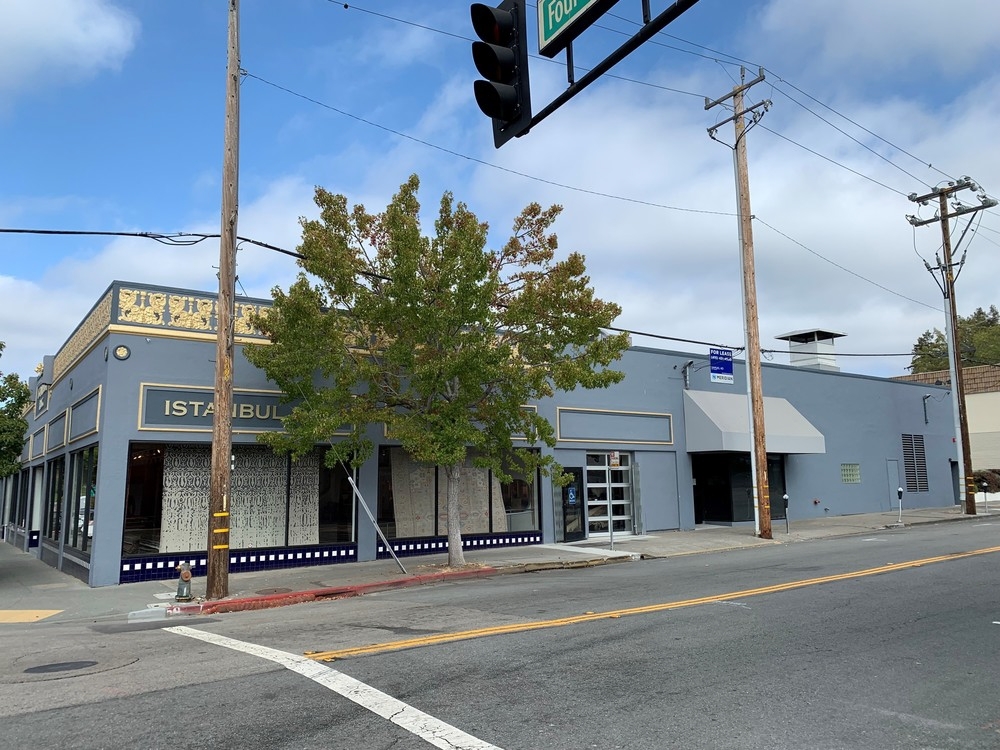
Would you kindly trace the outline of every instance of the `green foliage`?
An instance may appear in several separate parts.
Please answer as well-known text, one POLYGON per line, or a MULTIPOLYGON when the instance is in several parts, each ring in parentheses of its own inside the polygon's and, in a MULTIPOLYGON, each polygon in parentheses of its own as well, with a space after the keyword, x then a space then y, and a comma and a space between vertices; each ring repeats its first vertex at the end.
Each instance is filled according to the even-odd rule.
POLYGON ((986 470, 974 470, 973 475, 976 492, 982 492, 984 483, 986 486, 985 491, 991 493, 1000 492, 1000 469, 988 469, 986 470))
POLYGON ((423 235, 419 219, 418 177, 409 178, 383 213, 369 214, 362 205, 349 207, 346 197, 317 188, 314 200, 321 211, 319 220, 302 220, 301 273, 287 292, 274 288, 274 306, 256 322, 272 344, 247 347, 246 357, 278 384, 294 407, 284 422, 286 433, 261 436, 263 441, 299 456, 341 431, 351 433, 334 441, 325 458, 329 466, 341 460, 363 461, 374 449, 365 426, 378 423, 418 461, 455 468, 473 454, 477 466, 489 466, 503 479, 507 469, 560 471, 550 458, 514 445, 512 435, 527 437, 521 445, 555 444, 554 427, 525 404, 565 389, 605 387, 622 379, 623 373, 609 368, 630 344, 627 335, 605 335, 621 308, 596 298, 579 253, 556 261, 557 239, 549 230, 562 208, 528 205, 514 221, 512 236, 500 250, 486 249, 487 226, 448 192, 442 197, 432 238, 423 235))
MULTIPOLYGON (((21 468, 20 458, 28 425, 22 416, 31 396, 27 385, 14 373, 4 375, 0 371, 0 477, 10 476, 21 468)), ((6 344, 0 341, 0 356, 6 344)))
MULTIPOLYGON (((961 352, 960 361, 963 367, 1000 363, 1000 313, 995 306, 990 306, 988 311, 978 308, 968 317, 959 316, 958 321, 959 344, 961 352)), ((931 372, 949 369, 947 338, 943 332, 936 328, 923 332, 914 345, 910 369, 915 373, 931 372)))

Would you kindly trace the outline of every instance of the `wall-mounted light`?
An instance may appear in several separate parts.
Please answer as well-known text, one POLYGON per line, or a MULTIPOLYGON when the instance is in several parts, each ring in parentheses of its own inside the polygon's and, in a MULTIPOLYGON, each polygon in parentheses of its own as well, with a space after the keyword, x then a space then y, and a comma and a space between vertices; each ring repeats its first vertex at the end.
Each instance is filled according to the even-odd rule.
POLYGON ((688 360, 682 368, 682 372, 684 383, 684 388, 687 389, 689 388, 689 372, 691 367, 695 364, 695 360, 688 360))
POLYGON ((928 424, 927 399, 931 398, 931 394, 926 394, 922 397, 923 407, 923 412, 925 424, 928 424))

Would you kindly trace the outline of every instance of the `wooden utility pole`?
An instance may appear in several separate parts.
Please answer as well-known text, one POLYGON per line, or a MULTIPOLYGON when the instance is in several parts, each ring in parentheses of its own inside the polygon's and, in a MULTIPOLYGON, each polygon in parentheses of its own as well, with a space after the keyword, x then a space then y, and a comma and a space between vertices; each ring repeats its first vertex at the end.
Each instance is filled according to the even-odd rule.
POLYGON ((235 291, 235 265, 238 207, 239 103, 240 79, 239 28, 239 0, 229 0, 228 35, 228 50, 222 191, 219 287, 217 302, 217 338, 210 490, 206 597, 211 600, 228 596, 232 435, 233 355, 233 311, 235 291))
POLYGON ((910 215, 906 218, 915 227, 936 223, 941 224, 943 263, 940 259, 936 270, 925 261, 925 266, 929 272, 941 271, 942 279, 938 283, 945 298, 948 335, 949 367, 952 383, 952 397, 956 420, 959 472, 959 488, 964 497, 965 514, 976 515, 976 489, 973 473, 965 397, 964 381, 958 324, 957 306, 955 300, 955 278, 950 229, 950 219, 967 214, 971 214, 996 205, 997 201, 980 192, 980 206, 956 206, 955 210, 949 213, 948 198, 963 189, 978 190, 978 186, 968 178, 964 178, 943 188, 935 188, 931 193, 921 196, 914 193, 908 197, 912 201, 923 205, 936 197, 938 204, 938 214, 933 218, 924 221, 910 215))
MULTIPOLYGON (((758 77, 751 81, 735 87, 731 93, 714 101, 705 100, 706 111, 732 97, 734 115, 708 129, 713 140, 719 127, 732 120, 735 126, 734 164, 738 207, 738 216, 741 256, 742 283, 750 423, 752 488, 757 535, 765 539, 772 539, 771 521, 760 354, 760 347, 751 213, 745 136, 748 129, 744 117, 749 113, 752 117, 752 124, 756 124, 770 105, 770 101, 763 101, 744 109, 743 92, 765 79, 761 68, 758 77)), ((745 81, 745 69, 741 69, 741 81, 745 81)))

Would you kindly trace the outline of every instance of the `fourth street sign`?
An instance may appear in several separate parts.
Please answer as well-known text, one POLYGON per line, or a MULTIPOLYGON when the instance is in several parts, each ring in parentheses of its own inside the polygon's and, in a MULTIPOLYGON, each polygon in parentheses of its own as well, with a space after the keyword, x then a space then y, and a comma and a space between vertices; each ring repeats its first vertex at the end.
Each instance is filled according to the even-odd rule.
POLYGON ((564 49, 580 34, 598 18, 619 1, 617 0, 537 0, 539 39, 539 54, 551 58, 564 49))

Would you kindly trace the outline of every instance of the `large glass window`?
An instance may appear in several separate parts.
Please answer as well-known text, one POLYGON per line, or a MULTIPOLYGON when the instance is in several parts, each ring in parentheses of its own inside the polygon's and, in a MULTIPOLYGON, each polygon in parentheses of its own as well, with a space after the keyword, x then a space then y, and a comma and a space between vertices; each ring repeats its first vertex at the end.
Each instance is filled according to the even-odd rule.
MULTIPOLYGON (((381 446, 378 455, 378 524, 387 538, 408 538, 443 535, 447 533, 447 475, 441 467, 416 462, 400 447, 381 446)), ((533 530, 539 528, 538 479, 507 469, 512 481, 503 483, 489 470, 475 467, 468 460, 461 470, 459 494, 463 533, 498 533, 513 531, 533 530)))
POLYGON ((28 525, 29 497, 30 485, 30 473, 28 469, 23 469, 18 476, 17 497, 16 525, 20 528, 26 529, 28 525))
POLYGON ((536 530, 540 528, 539 517, 538 484, 537 477, 513 470, 510 466, 506 466, 505 471, 512 479, 508 482, 500 483, 501 496, 507 518, 507 531, 521 531, 536 530))
POLYGON ((321 463, 319 473, 319 498, 318 509, 319 543, 354 542, 355 513, 354 492, 344 467, 339 465, 333 470, 321 463))
POLYGON ((65 457, 61 456, 48 463, 47 485, 46 492, 46 508, 43 533, 45 537, 54 543, 58 542, 61 525, 64 494, 65 470, 65 457))
POLYGON ((130 447, 126 483, 124 525, 122 555, 157 553, 159 549, 162 512, 164 449, 163 444, 133 443, 130 447))
POLYGON ((89 550, 93 536, 93 526, 96 503, 96 485, 98 462, 98 447, 96 444, 71 455, 71 475, 69 512, 66 520, 64 540, 67 545, 85 552, 89 550))
MULTIPOLYGON (((232 480, 233 510, 233 529, 231 539, 232 546, 272 546, 349 542, 355 539, 355 510, 353 489, 342 466, 331 470, 322 465, 322 451, 318 450, 300 461, 289 464, 287 456, 276 456, 263 446, 237 446, 233 450, 235 461, 232 480)), ((122 554, 126 556, 147 555, 159 552, 204 549, 204 526, 207 522, 207 498, 210 456, 207 445, 133 443, 130 447, 126 494, 122 554), (167 513, 169 533, 163 534, 164 502, 167 513), (177 530, 170 524, 180 522, 177 530)))

